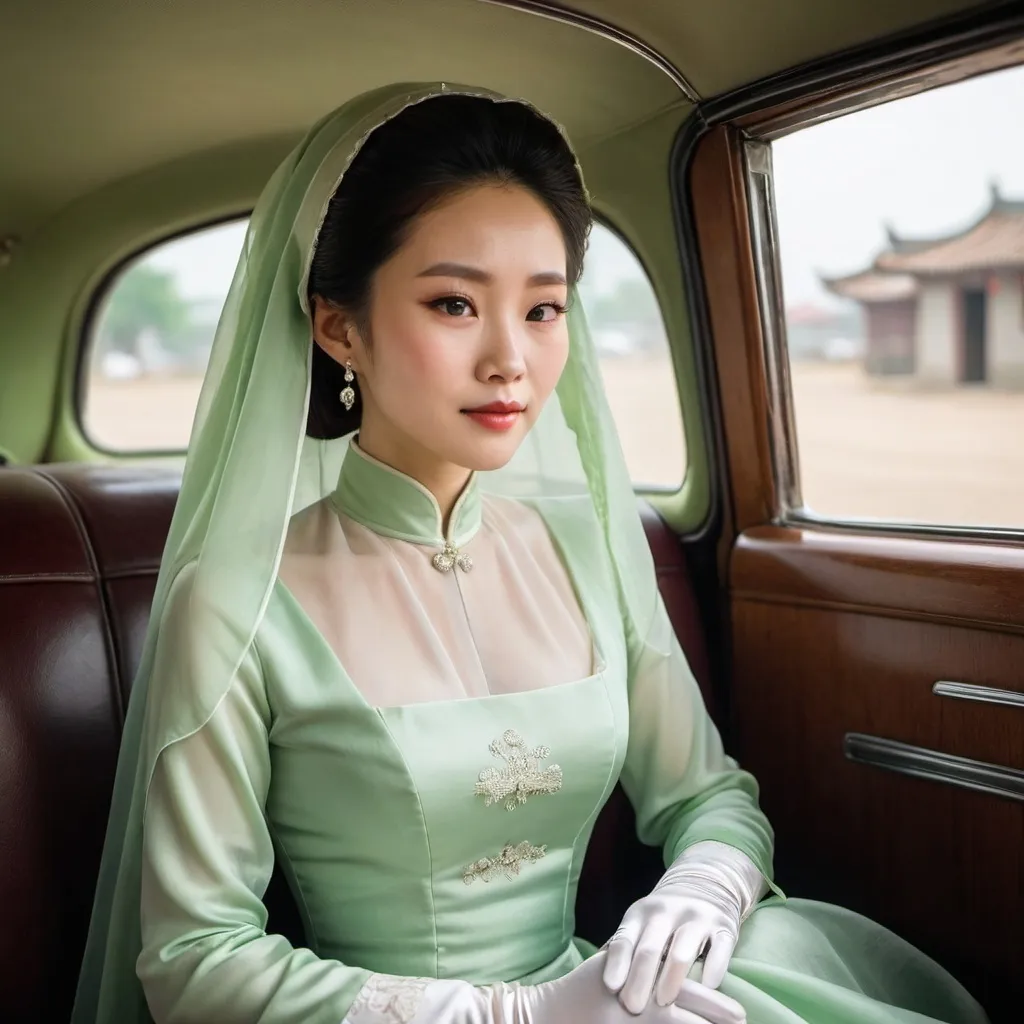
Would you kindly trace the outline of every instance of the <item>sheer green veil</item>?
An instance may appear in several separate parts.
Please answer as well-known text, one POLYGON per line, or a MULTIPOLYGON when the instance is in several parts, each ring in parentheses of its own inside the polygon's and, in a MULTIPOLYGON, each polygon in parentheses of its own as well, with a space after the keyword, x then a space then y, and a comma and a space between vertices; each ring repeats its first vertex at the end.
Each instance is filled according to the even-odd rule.
MULTIPOLYGON (((310 259, 325 209, 355 154, 372 130, 411 104, 446 93, 482 96, 497 102, 517 102, 477 89, 444 84, 394 85, 358 97, 317 123, 272 176, 255 208, 219 325, 193 428, 181 489, 163 556, 144 650, 129 702, 92 919, 72 1020, 74 1024, 149 1020, 134 966, 140 949, 139 899, 142 826, 149 784, 160 752, 203 727, 221 701, 251 644, 274 585, 290 516, 334 490, 347 440, 318 442, 305 438, 312 342, 304 295, 310 259), (171 586, 184 566, 194 566, 188 624, 191 642, 187 651, 161 648, 161 627, 171 586)), ((666 650, 672 635, 658 598, 654 570, 582 311, 575 302, 569 314, 571 355, 558 387, 527 440, 507 467, 480 477, 483 489, 552 504, 585 517, 612 569, 628 630, 666 650)))

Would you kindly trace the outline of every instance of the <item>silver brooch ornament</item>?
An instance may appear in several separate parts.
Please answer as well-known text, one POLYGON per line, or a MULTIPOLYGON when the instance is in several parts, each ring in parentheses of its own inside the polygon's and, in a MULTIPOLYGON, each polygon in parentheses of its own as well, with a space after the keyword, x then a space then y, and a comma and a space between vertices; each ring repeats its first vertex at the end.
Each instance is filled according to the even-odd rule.
POLYGON ((471 557, 461 552, 449 543, 445 543, 443 550, 435 554, 432 559, 432 564, 434 568, 443 573, 449 573, 456 566, 464 572, 472 571, 473 563, 471 557))

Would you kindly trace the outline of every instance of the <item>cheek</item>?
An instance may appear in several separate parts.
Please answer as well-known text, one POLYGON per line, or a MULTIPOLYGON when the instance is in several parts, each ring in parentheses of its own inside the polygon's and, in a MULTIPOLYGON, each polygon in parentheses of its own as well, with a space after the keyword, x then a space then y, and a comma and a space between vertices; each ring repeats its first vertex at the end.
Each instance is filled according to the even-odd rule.
POLYGON ((374 325, 375 386, 381 401, 392 399, 398 402, 415 401, 415 395, 430 396, 451 389, 453 383, 466 373, 466 346, 452 345, 450 337, 430 312, 413 308, 394 311, 377 319, 374 325))
POLYGON ((546 398, 557 384, 565 367, 569 353, 569 338, 567 328, 563 327, 557 331, 552 331, 550 336, 540 339, 532 348, 532 352, 528 365, 535 392, 546 398))

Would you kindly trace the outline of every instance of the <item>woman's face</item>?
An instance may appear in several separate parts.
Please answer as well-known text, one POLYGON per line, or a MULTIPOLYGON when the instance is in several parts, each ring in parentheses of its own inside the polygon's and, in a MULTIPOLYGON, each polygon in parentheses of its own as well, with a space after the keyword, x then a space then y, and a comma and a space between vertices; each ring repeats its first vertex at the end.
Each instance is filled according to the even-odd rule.
POLYGON ((360 443, 369 453, 427 484, 460 471, 496 469, 508 462, 538 416, 563 371, 568 354, 566 252, 558 224, 541 201, 523 188, 488 185, 462 190, 416 218, 405 243, 377 272, 372 285, 368 339, 346 315, 317 304, 314 337, 341 363, 350 357, 364 401, 360 443))

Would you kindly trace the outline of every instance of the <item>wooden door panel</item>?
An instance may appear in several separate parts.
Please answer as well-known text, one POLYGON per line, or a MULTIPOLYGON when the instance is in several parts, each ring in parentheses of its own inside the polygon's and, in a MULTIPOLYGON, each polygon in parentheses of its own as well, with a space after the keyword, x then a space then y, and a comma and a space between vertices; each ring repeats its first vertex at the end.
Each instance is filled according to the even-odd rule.
POLYGON ((948 966, 992 1007, 1005 1003, 1024 955, 1024 801, 906 775, 848 759, 843 743, 851 732, 1024 773, 1024 708, 957 699, 932 693, 941 679, 1024 694, 1024 602, 1010 600, 1024 582, 1024 552, 986 546, 765 527, 741 536, 732 561, 733 723, 737 754, 762 785, 762 803, 777 831, 777 869, 781 884, 795 894, 841 903, 877 919, 948 966), (969 598, 973 615, 960 619, 950 612, 969 598))
POLYGON ((827 528, 760 526, 747 529, 737 538, 730 568, 731 598, 755 597, 760 600, 825 606, 837 609, 882 611, 892 616, 958 624, 1024 635, 1024 547, 922 536, 918 537, 827 528))
MULTIPOLYGON (((737 645, 734 664, 734 692, 738 699, 737 726, 754 716, 759 701, 770 700, 775 713, 797 722, 807 734, 807 744, 842 756, 845 732, 874 735, 975 760, 999 764, 1024 771, 1024 710, 933 695, 932 684, 938 680, 979 682, 1024 694, 1024 637, 995 635, 989 632, 868 615, 743 601, 735 603, 733 627, 737 645), (835 729, 833 736, 822 737, 825 729, 835 729)), ((758 735, 756 727, 736 734, 747 756, 758 735)))

